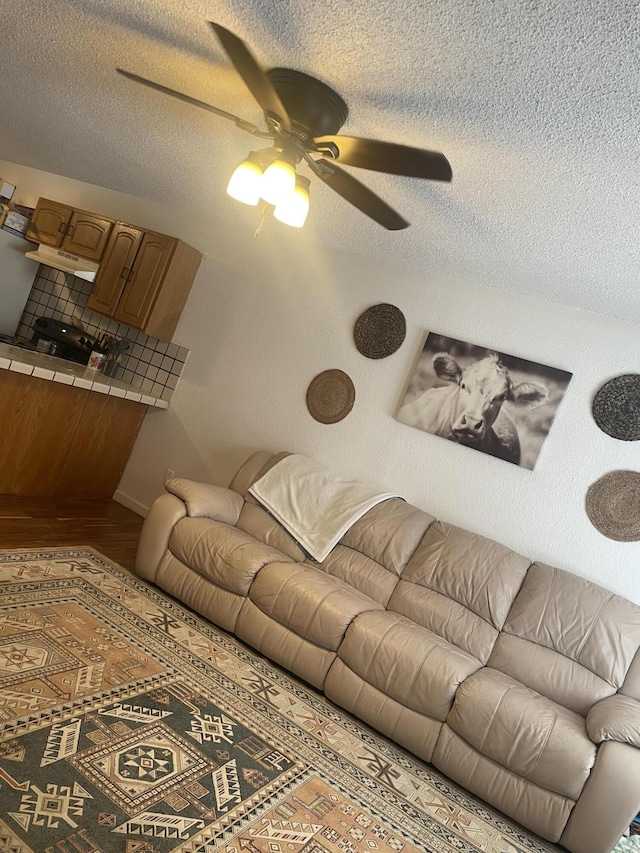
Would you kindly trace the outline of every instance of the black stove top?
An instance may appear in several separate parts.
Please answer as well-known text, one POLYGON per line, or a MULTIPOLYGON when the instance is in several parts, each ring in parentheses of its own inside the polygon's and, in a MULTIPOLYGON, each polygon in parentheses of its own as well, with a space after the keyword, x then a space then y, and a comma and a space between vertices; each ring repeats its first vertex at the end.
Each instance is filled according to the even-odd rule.
POLYGON ((0 341, 21 348, 32 351, 42 351, 37 346, 39 341, 43 340, 56 344, 54 353, 56 357, 83 364, 87 364, 92 349, 94 345, 94 339, 88 335, 83 329, 63 321, 52 318, 40 317, 35 320, 33 327, 33 336, 30 340, 17 336, 0 335, 0 341))
POLYGON ((94 346, 94 340, 81 328, 64 321, 45 317, 36 318, 33 326, 34 332, 32 340, 36 345, 42 339, 56 343, 55 354, 58 357, 84 364, 88 362, 90 354, 94 346))

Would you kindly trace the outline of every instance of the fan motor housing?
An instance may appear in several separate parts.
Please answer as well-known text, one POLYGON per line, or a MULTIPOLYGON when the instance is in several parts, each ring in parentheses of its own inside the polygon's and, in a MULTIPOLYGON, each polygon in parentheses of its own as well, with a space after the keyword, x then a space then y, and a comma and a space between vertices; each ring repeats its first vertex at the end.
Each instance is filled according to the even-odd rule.
POLYGON ((310 140, 315 137, 336 134, 346 121, 349 112, 346 104, 340 95, 319 80, 302 72, 284 68, 274 68, 266 71, 267 78, 276 91, 290 118, 295 131, 310 140))

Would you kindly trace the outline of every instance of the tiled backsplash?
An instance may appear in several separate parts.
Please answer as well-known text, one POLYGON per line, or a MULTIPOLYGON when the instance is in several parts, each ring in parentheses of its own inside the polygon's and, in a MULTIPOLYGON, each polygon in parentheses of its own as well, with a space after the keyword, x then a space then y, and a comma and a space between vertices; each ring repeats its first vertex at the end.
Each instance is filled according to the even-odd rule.
POLYGON ((102 333, 131 341, 131 347, 121 361, 116 376, 123 381, 164 400, 170 400, 190 351, 173 343, 164 342, 89 310, 85 307, 92 287, 91 283, 72 275, 41 265, 37 274, 17 330, 19 336, 31 339, 34 321, 41 316, 62 320, 81 326, 92 338, 102 333))

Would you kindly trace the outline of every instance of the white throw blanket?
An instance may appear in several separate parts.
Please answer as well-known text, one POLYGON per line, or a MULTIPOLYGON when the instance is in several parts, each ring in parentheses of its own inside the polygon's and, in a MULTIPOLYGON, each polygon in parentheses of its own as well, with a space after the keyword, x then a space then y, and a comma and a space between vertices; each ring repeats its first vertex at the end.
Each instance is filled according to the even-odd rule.
POLYGON ((300 455, 290 455, 281 460, 253 485, 249 491, 285 528, 318 563, 325 559, 349 528, 371 508, 382 501, 400 496, 394 493, 381 493, 374 488, 356 480, 345 477, 310 458, 300 455))

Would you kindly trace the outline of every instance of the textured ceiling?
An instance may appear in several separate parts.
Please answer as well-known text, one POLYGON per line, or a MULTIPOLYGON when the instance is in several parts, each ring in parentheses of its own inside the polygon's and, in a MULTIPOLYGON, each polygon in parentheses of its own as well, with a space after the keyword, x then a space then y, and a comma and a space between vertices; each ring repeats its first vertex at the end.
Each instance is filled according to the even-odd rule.
POLYGON ((226 0, 29 0, 3 0, 0 63, 0 154, 2 158, 201 213, 238 220, 239 227, 254 228, 256 214, 223 194, 229 174, 256 141, 230 123, 116 76, 116 64, 259 123, 262 114, 231 67, 205 21, 216 20, 246 40, 263 66, 290 66, 322 78, 341 93, 351 109, 344 131, 443 151, 451 162, 455 178, 451 186, 352 170, 413 223, 405 232, 387 233, 316 181, 312 185, 312 207, 303 239, 424 269, 426 274, 462 278, 640 322, 639 272, 640 150, 637 128, 640 111, 640 18, 635 0, 361 0, 226 0))

